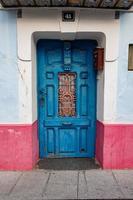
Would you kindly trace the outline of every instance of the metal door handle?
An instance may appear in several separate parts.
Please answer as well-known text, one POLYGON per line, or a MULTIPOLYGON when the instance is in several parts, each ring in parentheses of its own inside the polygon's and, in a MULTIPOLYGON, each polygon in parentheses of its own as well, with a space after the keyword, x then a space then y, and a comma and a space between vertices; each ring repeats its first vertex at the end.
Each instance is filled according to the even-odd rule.
POLYGON ((39 92, 40 96, 40 106, 44 106, 45 100, 46 91, 43 87, 39 92))

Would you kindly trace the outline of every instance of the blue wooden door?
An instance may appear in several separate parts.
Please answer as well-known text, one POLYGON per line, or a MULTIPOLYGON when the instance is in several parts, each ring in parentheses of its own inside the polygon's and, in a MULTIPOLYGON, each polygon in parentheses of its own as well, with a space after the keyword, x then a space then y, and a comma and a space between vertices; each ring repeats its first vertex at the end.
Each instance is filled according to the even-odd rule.
POLYGON ((40 40, 37 45, 38 59, 38 105, 39 127, 40 149, 40 158, 49 157, 94 157, 95 139, 95 132, 96 110, 96 76, 95 72, 93 68, 93 51, 96 46, 96 41, 81 40, 69 41, 47 40, 40 40))

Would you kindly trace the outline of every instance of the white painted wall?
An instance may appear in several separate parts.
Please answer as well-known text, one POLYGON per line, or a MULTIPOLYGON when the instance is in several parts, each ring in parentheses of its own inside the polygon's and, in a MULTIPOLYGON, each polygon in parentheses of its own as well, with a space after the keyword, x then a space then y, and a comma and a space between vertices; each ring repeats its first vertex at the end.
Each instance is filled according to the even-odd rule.
POLYGON ((122 14, 119 20, 114 19, 114 11, 79 10, 81 9, 76 10, 76 21, 71 23, 62 22, 61 17, 61 9, 28 9, 23 11, 23 17, 18 19, 17 20, 17 34, 16 31, 16 12, 12 11, 0 11, 0 37, 0 87, 1 91, 0 100, 0 124, 12 124, 10 123, 19 124, 28 124, 34 122, 37 118, 37 90, 36 69, 37 65, 36 60, 36 43, 40 38, 51 39, 71 40, 78 39, 96 39, 100 47, 105 47, 105 68, 103 72, 98 72, 97 79, 97 119, 109 123, 133 123, 133 105, 132 101, 133 97, 133 81, 132 72, 127 71, 128 65, 128 47, 129 43, 133 43, 133 29, 131 25, 133 24, 133 13, 131 12, 122 14))
POLYGON ((22 18, 17 19, 17 28, 18 44, 19 68, 24 77, 19 76, 19 91, 20 101, 19 99, 20 116, 19 117, 20 123, 31 123, 37 119, 37 104, 36 97, 37 93, 36 88, 36 52, 35 43, 39 38, 52 39, 70 40, 79 39, 94 39, 98 40, 100 46, 105 47, 105 69, 103 72, 99 72, 97 77, 98 81, 97 106, 97 119, 102 121, 111 122, 115 121, 116 109, 117 68, 118 51, 119 43, 119 20, 114 19, 114 12, 112 11, 80 10, 76 10, 76 18, 75 22, 66 23, 62 22, 61 15, 62 17, 61 9, 33 9, 31 10, 23 10, 23 14, 22 18))

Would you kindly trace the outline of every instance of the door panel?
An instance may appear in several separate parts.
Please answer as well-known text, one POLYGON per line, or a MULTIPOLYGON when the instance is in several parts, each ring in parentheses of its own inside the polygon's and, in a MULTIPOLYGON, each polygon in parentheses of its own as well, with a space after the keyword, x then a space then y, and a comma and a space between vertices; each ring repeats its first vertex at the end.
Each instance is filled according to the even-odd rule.
POLYGON ((54 154, 55 152, 55 133, 54 128, 48 128, 47 131, 47 150, 49 154, 54 154))
POLYGON ((80 104, 81 102, 80 109, 80 116, 88 116, 88 85, 81 85, 80 88, 80 104))
POLYGON ((80 129, 79 142, 80 146, 79 147, 81 154, 82 152, 87 153, 87 144, 88 146, 87 138, 88 140, 87 136, 88 132, 88 128, 82 128, 80 129))
POLYGON ((46 91, 47 97, 46 95, 47 108, 46 106, 47 113, 47 117, 54 117, 55 113, 54 99, 55 95, 55 90, 53 85, 47 85, 46 87, 46 91))
POLYGON ((96 95, 96 76, 95 72, 93 68, 93 50, 96 45, 95 41, 78 40, 69 42, 70 41, 46 40, 40 40, 37 45, 38 59, 38 103, 39 129, 40 151, 40 158, 49 157, 94 157, 95 140, 96 102, 95 103, 96 95))
POLYGON ((76 130, 73 128, 61 128, 63 129, 59 129, 59 153, 75 153, 76 149, 76 130))
POLYGON ((76 116, 76 73, 70 73, 66 72, 68 73, 59 73, 58 76, 58 101, 59 117, 72 117, 76 116))

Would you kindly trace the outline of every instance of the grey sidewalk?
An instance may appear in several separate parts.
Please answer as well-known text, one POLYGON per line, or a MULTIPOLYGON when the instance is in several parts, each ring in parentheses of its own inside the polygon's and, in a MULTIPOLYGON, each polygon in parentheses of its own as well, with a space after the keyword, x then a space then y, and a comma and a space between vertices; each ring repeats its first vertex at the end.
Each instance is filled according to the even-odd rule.
POLYGON ((93 199, 111 199, 115 198, 122 199, 122 198, 133 199, 133 170, 121 170, 107 171, 99 169, 83 171, 54 171, 38 170, 39 169, 28 172, 0 172, 0 200, 32 200, 55 199, 93 199))

